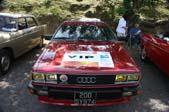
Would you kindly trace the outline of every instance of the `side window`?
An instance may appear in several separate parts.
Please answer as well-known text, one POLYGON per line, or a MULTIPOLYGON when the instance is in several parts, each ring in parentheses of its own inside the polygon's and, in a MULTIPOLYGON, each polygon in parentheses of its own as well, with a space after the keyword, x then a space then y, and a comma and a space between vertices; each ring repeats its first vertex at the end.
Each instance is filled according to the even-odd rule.
POLYGON ((37 24, 34 18, 30 17, 28 17, 27 19, 26 17, 28 27, 38 26, 37 25, 37 24))
POLYGON ((25 18, 19 18, 18 21, 18 29, 21 30, 28 28, 27 27, 26 21, 25 18))
POLYGON ((5 22, 4 17, 0 17, 0 28, 2 28, 5 24, 5 22))
POLYGON ((11 17, 7 17, 3 16, 5 17, 0 17, 0 30, 8 32, 18 31, 17 30, 16 24, 17 26, 16 22, 17 23, 15 19, 11 17))

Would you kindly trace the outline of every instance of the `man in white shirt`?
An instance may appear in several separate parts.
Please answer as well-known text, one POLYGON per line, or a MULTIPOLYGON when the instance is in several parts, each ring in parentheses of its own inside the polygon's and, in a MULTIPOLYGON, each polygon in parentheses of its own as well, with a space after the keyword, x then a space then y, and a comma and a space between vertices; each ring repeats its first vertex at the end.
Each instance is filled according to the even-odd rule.
POLYGON ((118 24, 118 25, 116 29, 118 39, 121 40, 126 40, 127 32, 127 24, 126 19, 127 21, 127 15, 123 15, 122 19, 121 17, 118 24))

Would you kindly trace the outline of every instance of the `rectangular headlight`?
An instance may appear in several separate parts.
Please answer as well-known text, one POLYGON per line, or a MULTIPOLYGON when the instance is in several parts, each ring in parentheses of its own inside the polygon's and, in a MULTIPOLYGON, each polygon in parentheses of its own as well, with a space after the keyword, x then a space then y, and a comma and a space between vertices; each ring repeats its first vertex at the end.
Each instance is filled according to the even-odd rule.
POLYGON ((49 80, 53 81, 57 81, 57 75, 55 74, 46 74, 46 80, 49 81, 49 80))
POLYGON ((123 84, 132 83, 136 83, 139 79, 139 74, 117 74, 115 80, 115 84, 123 84))
POLYGON ((118 82, 125 82, 127 80, 127 76, 125 75, 120 74, 116 75, 115 81, 118 82))
POLYGON ((40 73, 33 73, 32 75, 32 79, 35 81, 45 81, 45 77, 44 74, 40 73))
POLYGON ((138 81, 139 79, 139 75, 135 74, 130 74, 132 75, 128 75, 127 80, 128 81, 138 81))

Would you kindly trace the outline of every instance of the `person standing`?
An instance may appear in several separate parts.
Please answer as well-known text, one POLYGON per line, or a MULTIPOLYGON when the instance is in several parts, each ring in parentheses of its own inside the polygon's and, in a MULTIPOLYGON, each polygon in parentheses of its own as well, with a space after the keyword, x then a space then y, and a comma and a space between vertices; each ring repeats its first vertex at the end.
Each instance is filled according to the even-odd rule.
POLYGON ((128 17, 127 14, 124 14, 120 19, 118 23, 118 25, 116 29, 116 33, 117 33, 118 40, 122 41, 126 41, 127 39, 127 29, 128 29, 127 25, 127 21, 128 17))
POLYGON ((131 44, 131 46, 135 45, 139 45, 140 43, 141 33, 141 29, 139 28, 139 24, 137 23, 135 23, 132 28, 130 28, 129 32, 129 36, 130 36, 129 40, 131 44))

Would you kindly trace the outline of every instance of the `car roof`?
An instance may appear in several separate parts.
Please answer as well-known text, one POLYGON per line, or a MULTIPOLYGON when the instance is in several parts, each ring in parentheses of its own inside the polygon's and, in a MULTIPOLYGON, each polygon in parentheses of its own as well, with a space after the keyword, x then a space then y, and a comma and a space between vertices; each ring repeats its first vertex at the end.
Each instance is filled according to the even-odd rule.
POLYGON ((89 25, 103 27, 107 27, 108 25, 104 22, 99 19, 95 18, 79 18, 81 19, 76 19, 64 21, 63 24, 64 25, 69 25, 76 26, 80 25, 89 26, 89 25))
POLYGON ((35 17, 33 15, 25 14, 13 13, 0 13, 0 16, 5 16, 14 18, 27 17, 35 17))

